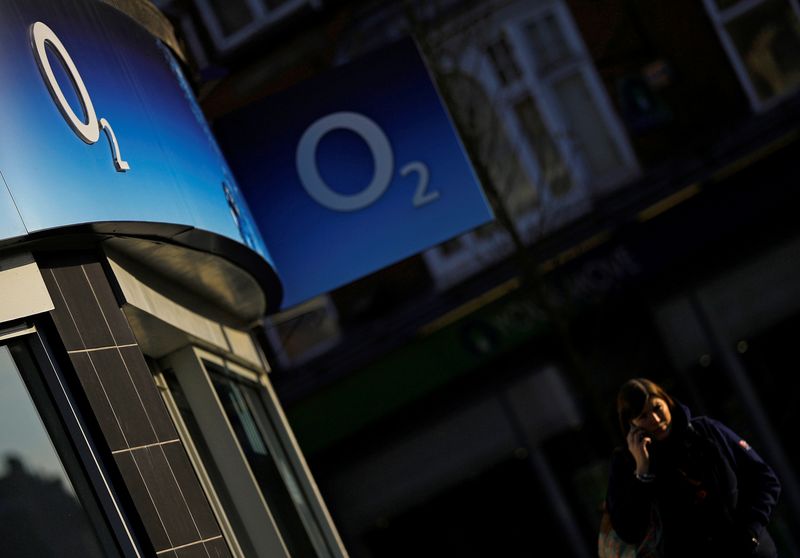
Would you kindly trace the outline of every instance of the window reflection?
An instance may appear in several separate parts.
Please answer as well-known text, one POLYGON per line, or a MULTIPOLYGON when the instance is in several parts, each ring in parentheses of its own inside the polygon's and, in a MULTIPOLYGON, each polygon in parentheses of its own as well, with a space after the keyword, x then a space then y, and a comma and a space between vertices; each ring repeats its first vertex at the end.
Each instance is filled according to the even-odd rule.
POLYGON ((3 558, 80 557, 91 558, 103 556, 94 531, 69 479, 10 352, 7 346, 0 346, 0 453, 0 542, 3 558))

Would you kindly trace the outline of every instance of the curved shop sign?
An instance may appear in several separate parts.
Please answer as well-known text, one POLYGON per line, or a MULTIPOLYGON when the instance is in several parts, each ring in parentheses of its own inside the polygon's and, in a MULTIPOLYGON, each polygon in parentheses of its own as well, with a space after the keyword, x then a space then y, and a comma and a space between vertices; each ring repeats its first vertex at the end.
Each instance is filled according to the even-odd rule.
MULTIPOLYGON (((0 69, 2 73, 0 131, 0 241, 67 226, 87 224, 158 223, 171 226, 152 229, 185 236, 197 230, 218 235, 246 245, 271 261, 247 208, 172 53, 155 38, 122 13, 104 3, 87 0, 5 0, 0 3, 0 69)), ((124 225, 110 228, 125 233, 124 225)))
POLYGON ((71 57, 61 42, 52 30, 45 23, 37 22, 31 26, 32 41, 36 60, 40 68, 44 79, 52 96, 65 119, 77 135, 88 144, 93 144, 99 140, 101 128, 106 132, 110 145, 116 170, 122 172, 130 169, 129 164, 121 158, 118 142, 111 126, 105 118, 98 119, 90 97, 83 81, 71 57), (48 54, 48 46, 52 49, 53 53, 66 70, 71 82, 78 93, 78 99, 86 117, 86 122, 77 116, 72 107, 67 100, 54 73, 48 54))
POLYGON ((452 125, 412 40, 405 40, 236 112, 218 121, 218 139, 240 183, 284 283, 284 308, 345 284, 444 241, 490 220, 492 215, 452 125))

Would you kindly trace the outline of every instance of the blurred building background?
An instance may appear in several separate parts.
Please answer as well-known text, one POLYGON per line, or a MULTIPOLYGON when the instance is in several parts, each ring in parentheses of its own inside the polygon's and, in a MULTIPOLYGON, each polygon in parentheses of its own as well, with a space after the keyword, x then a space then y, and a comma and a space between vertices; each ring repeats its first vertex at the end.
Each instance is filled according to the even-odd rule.
POLYGON ((784 556, 800 556, 800 454, 792 442, 800 411, 795 399, 800 384, 795 349, 800 337, 800 220, 796 168, 800 155, 800 8, 796 0, 678 0, 648 3, 631 0, 361 1, 327 0, 163 0, 154 3, 172 20, 190 58, 188 69, 206 117, 212 121, 408 35, 415 38, 495 211, 496 221, 356 282, 266 319, 263 342, 274 356, 273 384, 351 556, 533 556, 545 544, 563 556, 594 556, 610 451, 623 440, 615 428, 614 399, 619 384, 641 374, 660 382, 696 411, 724 421, 745 437, 776 468, 785 488, 771 529, 784 556))

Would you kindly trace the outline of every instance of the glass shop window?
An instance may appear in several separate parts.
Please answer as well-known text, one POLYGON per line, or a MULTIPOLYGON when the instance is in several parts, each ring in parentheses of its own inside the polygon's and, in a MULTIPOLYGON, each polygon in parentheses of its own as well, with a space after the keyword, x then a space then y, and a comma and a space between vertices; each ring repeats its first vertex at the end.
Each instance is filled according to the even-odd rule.
POLYGON ((77 456, 71 452, 71 444, 54 405, 51 401, 40 370, 25 344, 18 341, 0 346, 0 454, 0 552, 4 558, 78 557, 87 558, 119 555, 107 533, 101 530, 103 521, 85 478, 81 474, 77 456))
POLYGON ((203 434, 202 428, 195 417, 191 406, 178 380, 171 369, 162 371, 166 385, 162 384, 156 378, 156 382, 163 394, 165 386, 169 393, 169 397, 163 397, 175 421, 175 414, 180 415, 180 422, 176 424, 178 430, 183 436, 183 440, 195 468, 202 485, 209 497, 209 501, 223 531, 225 539, 233 555, 237 558, 248 556, 258 556, 257 545, 248 535, 247 528, 239 508, 235 502, 235 497, 228 488, 223 472, 216 462, 209 442, 203 434))
POLYGON ((151 361, 157 383, 220 525, 232 555, 236 558, 248 558, 262 556, 290 556, 294 558, 342 556, 342 551, 335 530, 283 419, 273 395, 265 385, 266 380, 254 371, 200 349, 186 347, 155 362, 151 361))
POLYGON ((214 387, 263 494, 267 498, 274 518, 283 536, 288 549, 292 556, 317 556, 316 549, 325 548, 322 535, 281 444, 257 387, 249 382, 226 371, 223 367, 208 361, 202 362, 209 373, 214 387))

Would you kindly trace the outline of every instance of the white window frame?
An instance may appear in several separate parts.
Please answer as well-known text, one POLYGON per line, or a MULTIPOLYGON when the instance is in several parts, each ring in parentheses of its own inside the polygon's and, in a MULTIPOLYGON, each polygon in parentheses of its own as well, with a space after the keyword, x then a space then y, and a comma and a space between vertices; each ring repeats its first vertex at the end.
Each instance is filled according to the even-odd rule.
POLYGON ((7 256, 0 257, 0 323, 30 316, 39 313, 53 310, 54 306, 39 268, 33 257, 30 253, 25 252, 7 256))
POLYGON ((574 178, 584 189, 584 195, 589 195, 592 191, 603 190, 639 174, 638 164, 623 125, 616 113, 575 23, 566 5, 560 1, 542 5, 520 22, 508 22, 506 31, 512 42, 523 71, 525 88, 532 93, 534 100, 542 105, 542 116, 568 168, 574 169, 574 178), (567 122, 560 117, 561 110, 553 91, 553 85, 558 79, 578 73, 585 83, 602 119, 602 123, 619 154, 622 165, 616 173, 602 177, 591 176, 588 166, 575 149, 571 148, 567 122), (526 37, 526 27, 535 20, 545 17, 548 13, 554 16, 572 54, 571 59, 544 75, 536 75, 536 56, 526 37))
MULTIPOLYGON (((719 38, 737 77, 749 100, 752 108, 756 112, 763 112, 773 107, 791 95, 797 93, 798 87, 774 96, 767 100, 761 100, 750 78, 749 72, 739 54, 737 47, 727 31, 726 26, 732 20, 764 4, 768 0, 742 0, 736 4, 722 10, 717 7, 715 0, 703 0, 706 10, 710 17, 719 38)), ((786 0, 797 16, 800 20, 800 6, 797 0, 786 0)))
POLYGON ((241 45, 265 28, 285 18, 306 6, 318 7, 321 0, 289 0, 275 9, 269 9, 263 0, 244 0, 251 13, 251 18, 250 22, 230 35, 226 35, 209 0, 193 0, 218 52, 223 53, 241 45))
MULTIPOLYGON (((203 361, 207 361, 225 369, 229 372, 261 387, 261 400, 278 437, 280 447, 287 459, 304 495, 324 539, 325 547, 337 558, 347 557, 346 552, 307 465, 265 372, 246 368, 218 355, 197 347, 188 346, 159 360, 158 364, 161 369, 170 368, 177 378, 191 408, 243 523, 249 539, 260 557, 289 557, 289 552, 236 435, 219 398, 203 361)), ((243 556, 241 548, 184 422, 162 375, 157 373, 156 378, 179 433, 225 535, 235 556, 243 556)))
MULTIPOLYGON (((495 109, 524 172, 528 175, 531 184, 538 189, 539 202, 537 208, 515 218, 515 226, 524 241, 530 243, 542 233, 575 219, 589 210, 596 195, 639 175, 640 169, 623 125, 615 111, 567 6, 562 0, 531 3, 519 2, 495 13, 483 24, 492 29, 485 45, 475 45, 464 53, 454 66, 483 85, 489 97, 498 101, 495 109), (551 84, 561 77, 579 72, 601 116, 603 125, 616 147, 622 162, 619 172, 605 177, 593 177, 577 152, 570 145, 567 122, 559 117, 561 110, 551 90, 551 84), (529 96, 539 109, 540 116, 572 179, 573 187, 568 193, 557 197, 547 188, 534 150, 514 110, 514 102, 529 96), (526 28, 530 23, 552 13, 573 55, 568 63, 542 77, 536 74, 535 56, 526 35, 526 28), (504 84, 497 74, 490 56, 483 48, 503 37, 522 74, 516 82, 504 84)), ((499 230, 488 238, 480 238, 472 231, 461 236, 461 247, 446 255, 438 246, 426 251, 423 256, 439 289, 447 288, 507 257, 512 251, 511 241, 505 231, 499 230)))
POLYGON ((154 381, 164 401, 202 487, 206 495, 231 553, 234 558, 246 558, 238 540, 236 533, 228 518, 226 513, 209 475, 191 434, 173 397, 163 373, 159 371, 154 374, 154 381))

